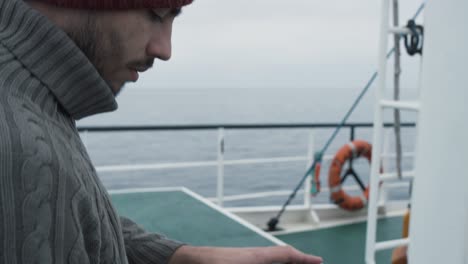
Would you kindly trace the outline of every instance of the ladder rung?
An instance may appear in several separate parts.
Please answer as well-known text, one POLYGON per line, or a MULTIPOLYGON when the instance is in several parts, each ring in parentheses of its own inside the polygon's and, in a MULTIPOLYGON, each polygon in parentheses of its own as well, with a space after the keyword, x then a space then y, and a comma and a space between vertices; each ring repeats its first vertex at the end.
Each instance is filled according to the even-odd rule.
POLYGON ((411 34, 411 32, 408 28, 404 27, 392 27, 390 28, 389 29, 389 33, 394 34, 407 35, 411 34))
POLYGON ((375 247, 375 251, 379 251, 396 248, 396 247, 408 245, 410 240, 409 238, 403 238, 405 239, 392 240, 381 242, 376 243, 375 247))
POLYGON ((420 105, 418 102, 414 102, 406 101, 408 102, 402 101, 395 101, 383 100, 381 101, 380 102, 381 106, 385 108, 394 108, 406 110, 419 111, 420 107, 420 105))
MULTIPOLYGON (((380 180, 383 181, 399 180, 401 178, 399 178, 397 173, 384 173, 379 175, 380 180)), ((403 172, 402 173, 402 179, 414 179, 415 175, 415 172, 413 171, 405 171, 403 172)))

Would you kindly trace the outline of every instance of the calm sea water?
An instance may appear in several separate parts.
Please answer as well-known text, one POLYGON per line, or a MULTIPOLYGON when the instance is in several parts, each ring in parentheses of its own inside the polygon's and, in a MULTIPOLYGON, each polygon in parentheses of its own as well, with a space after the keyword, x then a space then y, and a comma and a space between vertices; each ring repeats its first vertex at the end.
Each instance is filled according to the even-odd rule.
MULTIPOLYGON (((339 123, 360 91, 352 88, 319 88, 269 89, 265 88, 249 89, 244 88, 234 89, 138 89, 126 89, 118 98, 119 108, 116 112, 96 116, 79 121, 77 126, 92 125, 175 125, 213 124, 316 123, 339 123)), ((162 132, 114 133, 89 133, 82 136, 86 143, 91 157, 96 166, 161 163, 170 162, 212 161, 217 159, 217 131, 166 131, 162 132)), ((281 130, 244 130, 226 131, 225 148, 225 159, 265 158, 306 155, 310 130, 303 129, 281 130)), ((106 172, 99 175, 108 189, 152 187, 185 186, 204 196, 212 197, 216 196, 216 183, 217 167, 207 168, 173 169, 133 172, 106 172)), ((305 161, 275 164, 225 166, 226 195, 294 188, 306 171, 305 161)), ((363 100, 350 119, 351 122, 373 122, 373 95, 371 91, 363 100)), ((403 142, 405 151, 414 151, 414 128, 403 129, 403 142)), ((329 129, 320 129, 315 131, 315 144, 317 148, 322 147, 333 131, 329 129)), ((343 130, 329 149, 331 155, 349 140, 349 130, 343 130)), ((264 201, 256 200, 228 203, 232 205, 271 204, 277 202, 282 202, 285 198, 275 198, 264 201)), ((369 166, 366 160, 358 160, 355 166, 364 180, 368 181, 369 166)), ((357 130, 356 138, 370 140, 372 131, 368 129, 357 130)), ((401 190, 392 194, 397 199, 406 197, 409 190, 401 190)), ((325 162, 321 181, 326 182, 329 164, 325 162)), ((328 194, 323 194, 318 197, 316 202, 328 202, 328 194)), ((416 117, 403 113, 403 121, 414 121, 416 117)), ((412 168, 412 159, 406 159, 404 163, 405 168, 412 168)), ((402 97, 409 98, 415 95, 410 91, 402 97)), ((386 114, 386 120, 391 121, 392 112, 386 114)), ((390 164, 388 170, 393 170, 394 166, 390 164)), ((354 184, 351 178, 347 184, 354 184)), ((295 202, 301 202, 300 196, 295 202)))

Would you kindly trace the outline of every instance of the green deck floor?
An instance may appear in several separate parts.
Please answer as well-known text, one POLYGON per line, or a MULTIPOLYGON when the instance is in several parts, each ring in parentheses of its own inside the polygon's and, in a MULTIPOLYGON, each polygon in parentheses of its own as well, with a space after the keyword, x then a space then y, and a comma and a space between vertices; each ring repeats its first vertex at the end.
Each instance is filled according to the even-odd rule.
MULTIPOLYGON (((113 202, 120 215, 126 216, 143 226, 146 230, 164 234, 171 238, 193 245, 202 246, 226 246, 235 247, 258 246, 272 246, 274 243, 217 210, 209 206, 185 192, 181 191, 166 191, 162 192, 155 192, 116 194, 111 195, 113 202)), ((364 264, 364 258, 366 226, 365 222, 306 232, 276 236, 281 240, 305 252, 322 256, 327 264, 364 264)), ((378 240, 399 239, 401 234, 402 222, 402 217, 379 220, 378 231, 378 240)), ((377 264, 383 264, 390 263, 391 250, 377 253, 377 264)))
MULTIPOLYGON (((366 228, 366 223, 360 223, 336 227, 307 232, 303 232, 295 234, 282 235, 276 236, 280 239, 304 252, 322 256, 327 264, 364 264, 366 228)), ((402 226, 403 221, 401 217, 382 219, 378 223, 377 235, 378 241, 401 238, 402 226)), ((391 263, 391 249, 377 253, 376 258, 378 264, 387 264, 391 263)))
POLYGON ((123 194, 112 194, 111 196, 113 203, 120 215, 126 216, 139 224, 149 231, 164 234, 169 237, 192 245, 203 246, 226 246, 235 247, 258 246, 268 246, 275 245, 271 241, 259 235, 250 229, 233 220, 222 213, 210 207, 186 193, 181 191, 166 191, 164 192, 154 192, 123 194))

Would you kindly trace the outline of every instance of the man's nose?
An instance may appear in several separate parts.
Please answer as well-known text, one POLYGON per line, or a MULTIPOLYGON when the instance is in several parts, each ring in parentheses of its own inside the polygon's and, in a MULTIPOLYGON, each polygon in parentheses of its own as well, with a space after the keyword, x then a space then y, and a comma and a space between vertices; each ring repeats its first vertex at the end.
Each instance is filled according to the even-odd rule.
POLYGON ((151 57, 160 59, 161 60, 166 61, 170 59, 172 54, 172 47, 171 32, 161 32, 161 34, 157 34, 156 36, 153 36, 149 43, 147 47, 147 55, 151 57))

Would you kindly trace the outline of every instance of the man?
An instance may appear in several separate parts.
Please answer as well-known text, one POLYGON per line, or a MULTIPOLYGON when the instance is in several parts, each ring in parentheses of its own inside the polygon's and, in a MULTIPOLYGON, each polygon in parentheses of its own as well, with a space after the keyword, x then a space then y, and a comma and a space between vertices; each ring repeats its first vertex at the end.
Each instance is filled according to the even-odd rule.
POLYGON ((244 249, 226 248, 194 247, 170 240, 159 235, 147 233, 130 220, 118 217, 77 133, 74 121, 88 116, 116 109, 115 96, 127 81, 137 81, 139 74, 152 66, 154 59, 167 60, 171 57, 171 43, 172 23, 182 8, 193 0, 0 0, 0 263, 10 264, 23 263, 113 263, 208 263, 322 263, 320 258, 303 254, 289 247, 253 248, 244 249))

